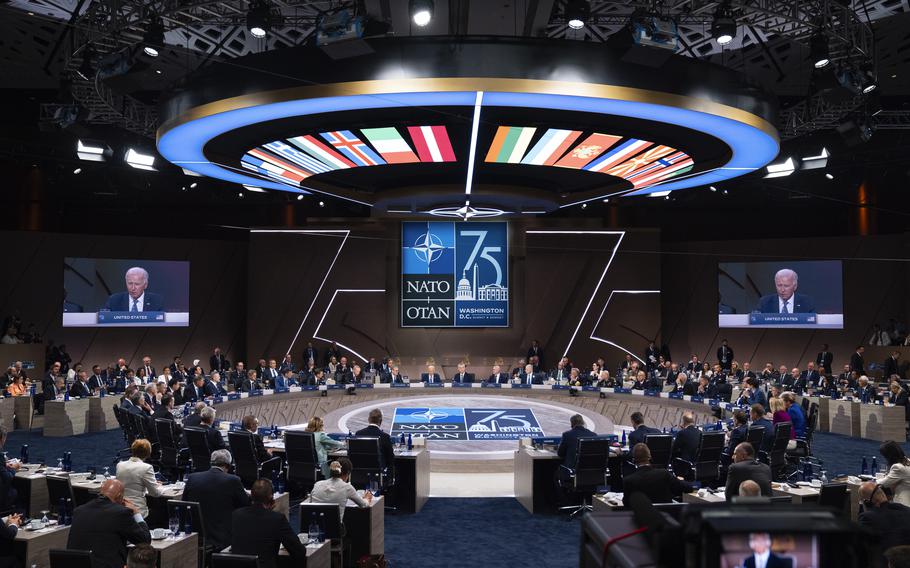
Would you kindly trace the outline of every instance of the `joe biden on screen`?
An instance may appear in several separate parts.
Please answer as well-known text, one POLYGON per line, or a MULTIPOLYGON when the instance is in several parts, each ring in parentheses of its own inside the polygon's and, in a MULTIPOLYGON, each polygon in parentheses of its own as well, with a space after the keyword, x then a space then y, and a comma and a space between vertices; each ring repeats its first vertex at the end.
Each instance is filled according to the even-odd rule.
POLYGON ((778 271, 774 278, 776 290, 776 294, 763 296, 760 300, 758 310, 761 313, 816 313, 816 311, 812 297, 804 294, 797 293, 798 283, 798 274, 793 270, 786 268, 778 271))
POLYGON ((165 311, 162 295, 146 291, 149 280, 148 272, 140 267, 133 267, 126 271, 125 278, 127 291, 110 295, 105 305, 102 309, 110 311, 133 312, 146 312, 165 311))

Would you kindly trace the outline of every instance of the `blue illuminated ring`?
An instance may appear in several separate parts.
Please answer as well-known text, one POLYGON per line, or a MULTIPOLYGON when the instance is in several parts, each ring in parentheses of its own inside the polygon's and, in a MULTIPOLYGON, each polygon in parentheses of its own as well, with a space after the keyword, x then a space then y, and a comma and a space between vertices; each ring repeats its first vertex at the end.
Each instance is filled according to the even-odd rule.
MULTIPOLYGON (((566 94, 525 92, 484 91, 483 106, 533 108, 588 112, 634 118, 688 128, 713 137, 725 143, 731 150, 730 160, 718 168, 687 177, 656 184, 624 195, 642 195, 658 191, 670 191, 717 183, 746 174, 764 166, 775 158, 779 151, 779 140, 772 126, 757 116, 708 101, 693 99, 699 107, 728 109, 737 119, 696 108, 687 108, 654 102, 566 94)), ((295 117, 343 111, 409 107, 474 106, 477 91, 468 90, 422 92, 395 92, 316 97, 249 105, 208 114, 182 121, 178 118, 161 128, 159 135, 158 152, 167 160, 185 169, 210 177, 232 182, 297 193, 309 193, 304 189, 248 175, 244 171, 209 162, 204 153, 205 145, 217 137, 234 130, 264 122, 295 117)), ((572 92, 572 84, 566 84, 560 91, 572 92)), ((582 84, 578 91, 584 93, 588 85, 582 84)), ((668 98, 686 99, 675 95, 663 95, 668 98)), ((618 91, 637 91, 633 89, 612 88, 618 91)), ((392 86, 395 81, 379 81, 392 86)), ((216 110, 219 103, 211 103, 216 110)), ((481 86, 485 80, 477 79, 481 86)))

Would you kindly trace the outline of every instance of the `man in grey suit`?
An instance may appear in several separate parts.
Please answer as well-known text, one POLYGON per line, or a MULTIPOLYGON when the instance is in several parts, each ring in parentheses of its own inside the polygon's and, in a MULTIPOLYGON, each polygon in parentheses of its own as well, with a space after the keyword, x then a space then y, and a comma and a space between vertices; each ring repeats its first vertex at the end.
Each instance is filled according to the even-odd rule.
POLYGON ((735 447, 733 454, 733 464, 729 467, 725 492, 727 501, 738 495, 740 484, 746 480, 751 480, 757 483, 761 489, 761 496, 772 497, 771 482, 771 471, 768 465, 758 462, 755 458, 755 450, 749 442, 742 442, 735 447))

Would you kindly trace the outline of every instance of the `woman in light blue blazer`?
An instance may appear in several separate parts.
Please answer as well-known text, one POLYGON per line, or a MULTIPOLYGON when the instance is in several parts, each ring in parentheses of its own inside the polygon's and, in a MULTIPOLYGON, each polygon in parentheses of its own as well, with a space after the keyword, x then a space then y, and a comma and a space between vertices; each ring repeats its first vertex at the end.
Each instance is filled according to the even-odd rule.
POLYGON ((323 431, 324 423, 320 417, 315 416, 309 421, 305 431, 314 433, 315 448, 317 453, 318 462, 324 477, 328 480, 331 476, 327 455, 329 450, 332 449, 343 447, 343 443, 333 440, 323 431))

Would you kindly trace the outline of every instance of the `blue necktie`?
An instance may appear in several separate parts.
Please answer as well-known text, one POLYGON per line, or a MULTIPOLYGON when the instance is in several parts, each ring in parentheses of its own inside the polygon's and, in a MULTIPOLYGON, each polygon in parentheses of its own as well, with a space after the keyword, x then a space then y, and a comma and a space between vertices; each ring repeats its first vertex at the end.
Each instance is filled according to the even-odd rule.
POLYGON ((132 301, 132 305, 130 311, 131 312, 138 312, 137 306, 137 302, 134 298, 132 301))
POLYGON ((789 300, 788 300, 784 302, 781 313, 787 314, 791 313, 790 312, 788 308, 789 300))

